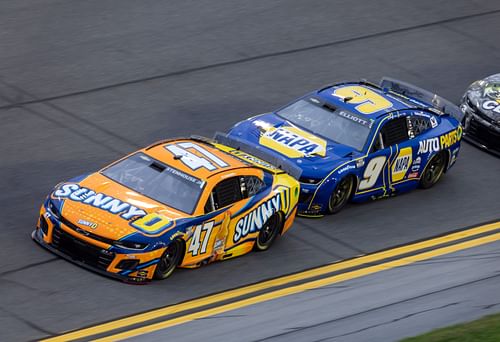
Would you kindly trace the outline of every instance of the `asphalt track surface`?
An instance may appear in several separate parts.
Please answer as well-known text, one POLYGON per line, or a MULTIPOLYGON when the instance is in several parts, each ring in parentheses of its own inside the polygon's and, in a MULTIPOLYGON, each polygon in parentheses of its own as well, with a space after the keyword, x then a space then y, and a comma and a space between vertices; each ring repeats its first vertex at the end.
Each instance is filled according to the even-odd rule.
POLYGON ((127 339, 131 341, 176 341, 193 342, 202 340, 217 341, 267 341, 271 342, 288 341, 309 341, 319 342, 334 341, 351 342, 394 341, 424 333, 432 329, 476 319, 500 310, 500 292, 498 288, 500 281, 500 242, 494 243, 446 255, 344 282, 327 286, 212 316, 169 328, 127 339))
POLYGON ((497 72, 500 58, 500 3, 496 1, 278 1, 95 1, 3 0, 0 7, 0 340, 31 340, 88 325, 393 246, 483 222, 500 218, 500 160, 464 143, 457 164, 435 188, 375 202, 350 206, 337 215, 315 220, 299 218, 288 235, 278 241, 269 252, 254 254, 193 270, 178 270, 170 280, 134 287, 96 275, 60 259, 36 246, 30 239, 40 203, 55 183, 100 167, 140 147, 166 137, 194 134, 211 136, 215 130, 227 130, 231 124, 249 116, 268 111, 322 85, 341 80, 378 79, 385 75, 411 82, 457 101, 471 81, 497 72))

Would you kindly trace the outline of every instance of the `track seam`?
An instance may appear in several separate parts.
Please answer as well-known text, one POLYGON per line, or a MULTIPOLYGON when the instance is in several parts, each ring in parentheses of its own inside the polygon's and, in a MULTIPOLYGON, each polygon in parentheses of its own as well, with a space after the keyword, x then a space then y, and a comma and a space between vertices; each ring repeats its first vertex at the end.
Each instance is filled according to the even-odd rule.
POLYGON ((402 28, 374 33, 335 41, 298 48, 286 50, 223 62, 210 64, 203 66, 185 69, 177 71, 136 79, 84 90, 27 101, 19 102, 15 104, 0 106, 0 110, 3 110, 26 105, 56 100, 75 96, 82 95, 125 86, 167 78, 222 67, 245 63, 258 60, 314 50, 343 44, 357 41, 386 36, 398 33, 407 32, 415 30, 459 21, 468 19, 481 17, 500 13, 500 9, 496 10, 461 16, 402 28))
POLYGON ((50 263, 61 259, 59 257, 55 257, 53 258, 38 262, 29 264, 18 268, 2 272, 1 274, 0 272, 0 278, 10 274, 15 273, 34 267, 50 263))

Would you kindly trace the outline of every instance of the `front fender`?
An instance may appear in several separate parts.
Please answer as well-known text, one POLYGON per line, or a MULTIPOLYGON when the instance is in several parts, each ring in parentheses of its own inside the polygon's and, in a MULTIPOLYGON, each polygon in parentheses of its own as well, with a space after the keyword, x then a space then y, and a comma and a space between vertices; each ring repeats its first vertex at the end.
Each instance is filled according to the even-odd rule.
POLYGON ((359 172, 354 161, 350 161, 335 168, 318 184, 310 201, 306 207, 299 208, 302 213, 305 209, 309 212, 317 212, 324 213, 326 212, 330 197, 336 186, 339 181, 340 180, 346 177, 353 177, 355 181, 354 187, 356 187, 359 181, 358 172, 359 172))

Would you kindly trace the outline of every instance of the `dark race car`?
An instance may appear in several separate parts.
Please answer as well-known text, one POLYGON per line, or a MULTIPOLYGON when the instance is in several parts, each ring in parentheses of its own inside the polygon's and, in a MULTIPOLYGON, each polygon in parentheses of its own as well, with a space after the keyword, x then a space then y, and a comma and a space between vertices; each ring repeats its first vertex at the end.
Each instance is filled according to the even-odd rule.
POLYGON ((500 74, 496 74, 475 82, 471 84, 462 98, 460 107, 464 115, 462 123, 464 127, 464 138, 469 142, 500 157, 500 74))

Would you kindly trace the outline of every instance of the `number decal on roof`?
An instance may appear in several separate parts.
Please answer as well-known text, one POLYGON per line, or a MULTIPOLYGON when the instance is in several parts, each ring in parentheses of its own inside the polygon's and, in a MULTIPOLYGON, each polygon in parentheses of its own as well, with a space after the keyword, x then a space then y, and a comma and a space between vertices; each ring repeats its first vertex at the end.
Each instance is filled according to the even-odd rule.
POLYGON ((218 157, 212 153, 208 151, 201 146, 191 142, 183 142, 165 146, 165 148, 175 156, 179 158, 184 164, 193 170, 196 170, 203 167, 210 171, 215 171, 218 167, 222 168, 228 166, 228 164, 218 157), (201 156, 194 153, 193 152, 198 152, 201 156), (188 150, 189 149, 195 150, 192 152, 188 150))
POLYGON ((352 98, 346 102, 350 104, 359 104, 354 108, 359 112, 363 114, 370 114, 392 107, 393 104, 388 100, 382 96, 364 87, 360 86, 348 86, 336 89, 333 95, 340 97, 344 99, 352 98))

